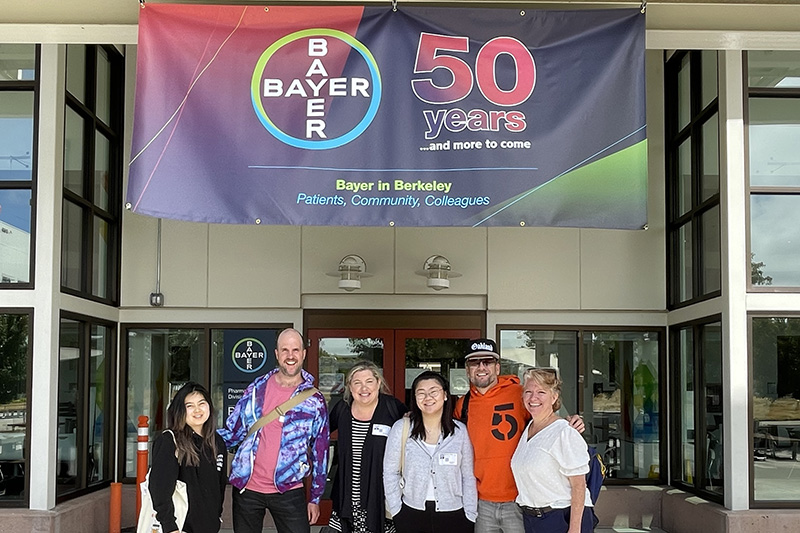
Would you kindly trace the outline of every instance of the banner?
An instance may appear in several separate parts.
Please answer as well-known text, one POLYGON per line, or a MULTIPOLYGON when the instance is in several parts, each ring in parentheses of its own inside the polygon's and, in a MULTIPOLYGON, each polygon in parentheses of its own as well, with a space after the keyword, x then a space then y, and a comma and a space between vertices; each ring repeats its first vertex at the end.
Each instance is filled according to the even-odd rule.
POLYGON ((148 3, 140 12, 134 129, 127 201, 134 212, 166 218, 217 223, 308 225, 424 226, 532 225, 639 229, 646 223, 647 180, 644 51, 645 18, 638 9, 563 11, 429 7, 334 7, 169 5, 148 3))

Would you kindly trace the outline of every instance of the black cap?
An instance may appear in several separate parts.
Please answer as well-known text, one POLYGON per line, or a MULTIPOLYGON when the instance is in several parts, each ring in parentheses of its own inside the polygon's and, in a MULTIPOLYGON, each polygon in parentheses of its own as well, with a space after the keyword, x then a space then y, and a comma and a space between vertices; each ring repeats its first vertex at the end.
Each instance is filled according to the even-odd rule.
POLYGON ((477 339, 469 341, 467 352, 465 356, 465 360, 489 356, 499 360, 500 358, 496 343, 491 339, 477 339))

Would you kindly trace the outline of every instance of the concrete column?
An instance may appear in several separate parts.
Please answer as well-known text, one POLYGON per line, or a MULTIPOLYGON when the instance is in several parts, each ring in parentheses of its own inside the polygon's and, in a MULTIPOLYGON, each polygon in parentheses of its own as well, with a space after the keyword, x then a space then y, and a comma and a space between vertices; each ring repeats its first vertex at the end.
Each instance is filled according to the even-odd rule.
POLYGON ((747 509, 749 505, 750 422, 748 404, 750 397, 748 381, 748 331, 746 301, 750 261, 747 252, 747 205, 744 132, 744 95, 742 50, 725 50, 719 54, 720 151, 722 155, 720 170, 723 319, 723 396, 725 496, 724 503, 728 509, 737 510, 747 509))
POLYGON ((65 45, 43 44, 41 50, 38 122, 35 255, 35 277, 33 335, 32 341, 33 361, 31 371, 32 379, 29 464, 30 509, 51 510, 55 505, 56 490, 58 395, 61 233, 65 79, 65 45))

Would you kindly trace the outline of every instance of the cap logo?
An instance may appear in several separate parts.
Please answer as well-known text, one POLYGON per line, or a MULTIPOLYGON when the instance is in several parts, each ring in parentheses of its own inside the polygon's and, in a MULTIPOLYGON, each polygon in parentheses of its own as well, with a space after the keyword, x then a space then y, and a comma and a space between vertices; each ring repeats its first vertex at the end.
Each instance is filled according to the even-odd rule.
POLYGON ((490 352, 494 350, 493 346, 489 345, 490 344, 480 342, 476 342, 471 345, 471 349, 474 351, 484 350, 485 351, 490 351, 490 352))

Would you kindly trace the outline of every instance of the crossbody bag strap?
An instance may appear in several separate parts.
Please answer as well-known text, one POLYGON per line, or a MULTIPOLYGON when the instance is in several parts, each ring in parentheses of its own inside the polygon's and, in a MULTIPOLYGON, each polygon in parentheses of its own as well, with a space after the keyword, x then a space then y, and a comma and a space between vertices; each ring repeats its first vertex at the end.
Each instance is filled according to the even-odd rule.
POLYGON ((400 474, 402 480, 404 477, 404 469, 406 446, 408 440, 410 428, 410 419, 407 413, 406 415, 403 416, 403 424, 401 436, 401 440, 400 469, 400 474))
POLYGON ((248 431, 245 440, 257 431, 275 419, 284 414, 318 392, 317 388, 311 387, 300 392, 281 404, 265 415, 258 419, 248 431))

